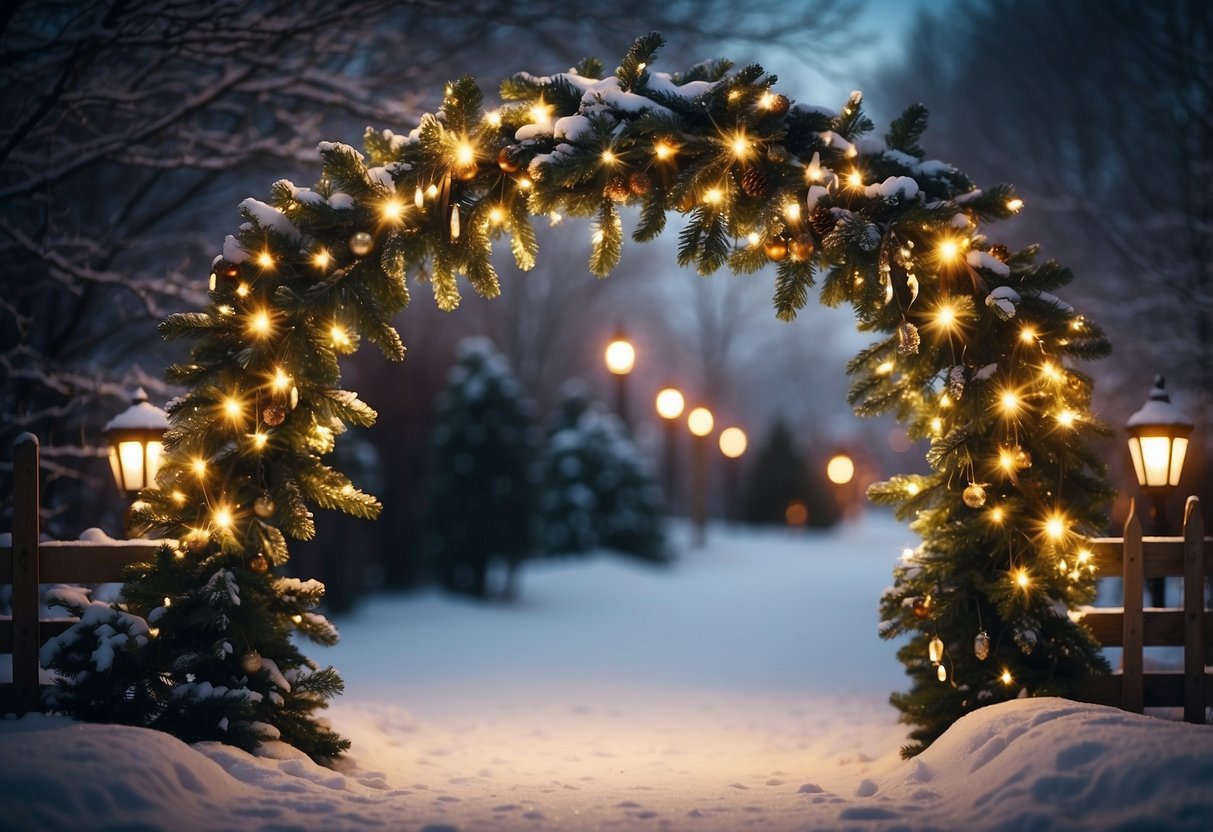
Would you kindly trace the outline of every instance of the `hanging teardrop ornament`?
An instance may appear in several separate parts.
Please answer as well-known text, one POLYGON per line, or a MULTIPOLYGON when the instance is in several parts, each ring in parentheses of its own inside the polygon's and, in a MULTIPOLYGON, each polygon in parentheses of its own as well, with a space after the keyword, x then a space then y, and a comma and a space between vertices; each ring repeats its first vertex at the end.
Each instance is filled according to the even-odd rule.
POLYGON ((982 630, 975 636, 974 643, 974 655, 979 661, 983 661, 988 658, 990 651, 990 640, 986 631, 982 630))
POLYGON ((947 682, 947 671, 944 665, 940 664, 937 668, 937 677, 940 682, 947 682))
POLYGON ((941 639, 937 635, 929 642, 929 655, 930 661, 934 664, 939 664, 942 658, 944 645, 941 639))

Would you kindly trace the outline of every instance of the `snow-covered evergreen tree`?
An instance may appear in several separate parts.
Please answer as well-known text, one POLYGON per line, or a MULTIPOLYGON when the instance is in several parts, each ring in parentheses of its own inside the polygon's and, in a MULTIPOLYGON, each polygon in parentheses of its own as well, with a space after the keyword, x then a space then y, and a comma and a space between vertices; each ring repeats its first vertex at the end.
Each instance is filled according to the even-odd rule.
POLYGON ((443 586, 452 591, 484 598, 491 592, 487 579, 494 560, 507 565, 506 597, 512 596, 517 566, 534 551, 536 540, 536 476, 541 436, 530 404, 504 357, 487 338, 468 338, 459 344, 457 362, 447 376, 447 387, 439 397, 437 426, 431 435, 431 453, 422 530, 427 561, 443 586))
POLYGON ((662 562, 669 559, 662 521, 663 514, 662 495, 650 463, 641 456, 618 418, 591 399, 582 384, 566 384, 555 410, 543 458, 542 490, 540 500, 544 549, 551 554, 581 553, 597 547, 607 548, 650 561, 662 562))
POLYGON ((788 521, 787 510, 793 502, 799 503, 805 510, 804 524, 816 528, 827 528, 834 525, 839 519, 838 507, 822 477, 815 474, 802 450, 798 448, 790 429, 782 419, 777 419, 754 457, 746 483, 744 497, 744 518, 748 523, 763 524, 782 524, 788 521))

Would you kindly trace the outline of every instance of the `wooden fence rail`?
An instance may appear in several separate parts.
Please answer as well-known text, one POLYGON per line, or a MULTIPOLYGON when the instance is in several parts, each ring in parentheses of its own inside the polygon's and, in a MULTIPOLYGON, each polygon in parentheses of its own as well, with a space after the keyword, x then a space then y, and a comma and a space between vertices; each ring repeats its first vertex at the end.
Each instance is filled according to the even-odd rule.
POLYGON ((157 541, 116 541, 112 544, 98 544, 76 541, 41 542, 39 507, 39 445, 35 435, 27 433, 18 437, 13 444, 13 497, 12 546, 0 547, 0 584, 12 583, 12 617, 0 617, 0 654, 12 653, 12 683, 0 684, 0 713, 24 713, 41 709, 38 654, 42 643, 66 630, 76 620, 72 618, 40 619, 40 583, 102 583, 123 581, 123 568, 132 563, 147 561, 161 544, 157 541))
POLYGON ((1207 708, 1213 705, 1213 686, 1205 669, 1213 655, 1213 613, 1205 608, 1206 576, 1213 574, 1213 538, 1206 537, 1198 498, 1187 498, 1182 537, 1143 537, 1135 505, 1131 505, 1122 537, 1094 539, 1092 551, 1097 577, 1123 577, 1123 607, 1119 609, 1084 608, 1081 620, 1104 646, 1122 648, 1122 673, 1087 679, 1080 695, 1083 700, 1111 705, 1139 713, 1146 707, 1183 707, 1185 721, 1204 723, 1207 708), (1184 577, 1183 609, 1143 609, 1143 591, 1145 578, 1184 577), (1143 648, 1150 646, 1183 646, 1184 665, 1183 672, 1144 672, 1143 648))

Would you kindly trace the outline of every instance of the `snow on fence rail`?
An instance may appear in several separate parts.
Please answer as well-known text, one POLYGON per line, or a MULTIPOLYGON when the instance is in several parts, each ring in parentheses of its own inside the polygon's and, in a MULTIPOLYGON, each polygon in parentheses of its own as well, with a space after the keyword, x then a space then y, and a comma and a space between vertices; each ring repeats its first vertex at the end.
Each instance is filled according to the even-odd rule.
POLYGON ((1123 577, 1123 608, 1084 607, 1078 614, 1103 646, 1122 648, 1122 672, 1108 676, 1093 676, 1083 682, 1082 698, 1093 703, 1110 705, 1139 713, 1146 707, 1183 707, 1185 722, 1205 723, 1206 708, 1213 705, 1213 687, 1205 665, 1213 662, 1213 613, 1205 608, 1205 577, 1213 573, 1213 539, 1205 536, 1199 501, 1194 495, 1187 499, 1182 537, 1143 537, 1135 505, 1131 505, 1122 537, 1094 539, 1092 552, 1098 578, 1123 577), (1144 579, 1183 576, 1183 609, 1143 609, 1144 579), (1183 646, 1185 667, 1182 672, 1144 672, 1143 648, 1147 646, 1183 646))
POLYGON ((150 540, 118 541, 108 544, 79 541, 40 541, 39 491, 39 445, 35 435, 27 433, 18 437, 13 444, 13 510, 11 546, 0 546, 0 583, 12 583, 12 617, 0 617, 0 654, 12 653, 12 684, 0 684, 0 714, 13 712, 20 714, 41 709, 38 654, 42 643, 66 630, 77 619, 67 618, 40 619, 39 614, 39 585, 43 583, 102 583, 123 581, 123 568, 129 564, 147 560, 162 543, 150 540))

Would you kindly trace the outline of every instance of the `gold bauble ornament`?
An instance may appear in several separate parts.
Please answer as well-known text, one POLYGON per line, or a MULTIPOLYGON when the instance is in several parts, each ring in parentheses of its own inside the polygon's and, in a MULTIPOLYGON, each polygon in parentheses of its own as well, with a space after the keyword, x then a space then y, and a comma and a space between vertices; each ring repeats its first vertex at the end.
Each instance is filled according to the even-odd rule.
POLYGON ((963 490, 962 499, 967 506, 975 509, 983 507, 986 503, 987 499, 986 491, 983 484, 972 483, 963 490))
POLYGON ((983 630, 976 635, 974 642, 974 655, 979 661, 983 661, 988 658, 990 651, 990 640, 988 634, 983 630))
POLYGON ((794 261, 803 262, 808 260, 815 253, 815 245, 811 236, 807 234, 798 234, 790 240, 788 247, 790 255, 794 261))
POLYGON ((267 519, 273 516, 277 507, 268 492, 259 496, 254 500, 253 507, 254 514, 261 519, 267 519))
POLYGON ((454 177, 462 181, 469 181, 475 178, 479 171, 477 164, 473 164, 457 166, 453 171, 454 177))
POLYGON ((256 651, 248 651, 241 656, 240 661, 241 669, 247 674, 253 674, 259 672, 263 667, 264 662, 262 656, 256 651))
POLYGON ((265 574, 269 569, 270 565, 268 560, 263 554, 259 553, 248 560, 247 566, 250 571, 256 574, 265 574))
POLYGON ((184 544, 186 549, 190 552, 196 554, 200 553, 206 549, 211 541, 208 533, 204 531, 193 531, 184 538, 184 544))
POLYGON ((236 280, 240 275, 240 268, 238 264, 221 258, 213 267, 213 272, 217 277, 229 280, 236 280))
POLYGON ((287 408, 285 404, 280 402, 272 402, 263 409, 262 414, 262 419, 265 424, 269 426, 274 427, 281 425, 285 420, 287 413, 287 408))
POLYGON ((374 245, 374 240, 370 233, 363 231, 359 231, 350 236, 348 243, 351 253, 357 257, 364 257, 368 255, 372 252, 374 245))
POLYGON ((517 172, 521 169, 521 165, 514 160, 511 147, 507 146, 500 149, 497 156, 497 163, 502 172, 508 174, 512 174, 517 172))
POLYGON ((776 94, 766 99, 765 111, 772 116, 781 116, 785 114, 789 111, 791 102, 789 98, 782 94, 776 94))
POLYGON ((788 243, 781 237, 771 237, 764 243, 764 251, 766 255, 771 261, 778 262, 783 261, 788 255, 788 243))
POLYGON ((928 598, 915 600, 912 607, 912 611, 917 619, 924 620, 930 615, 930 599, 928 598))

